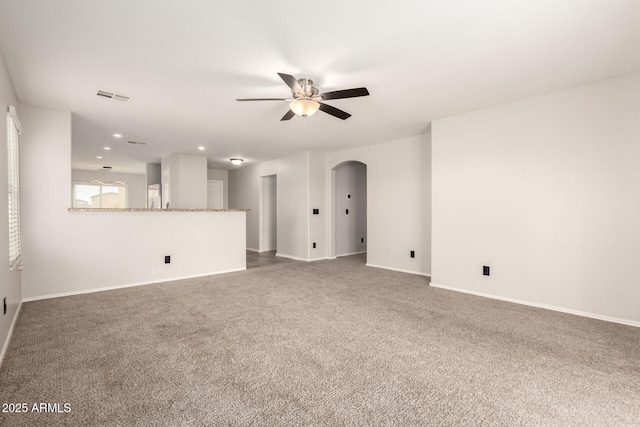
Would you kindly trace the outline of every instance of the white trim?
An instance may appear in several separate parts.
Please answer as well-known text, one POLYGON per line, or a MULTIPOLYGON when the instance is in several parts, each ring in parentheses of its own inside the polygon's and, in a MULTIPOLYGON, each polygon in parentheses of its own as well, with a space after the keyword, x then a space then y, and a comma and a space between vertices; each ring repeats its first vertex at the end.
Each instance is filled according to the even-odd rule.
POLYGON ((565 313, 600 320, 627 325, 630 326, 640 327, 640 322, 597 314, 588 312, 543 304, 490 294, 486 293, 467 290, 441 285, 430 282, 430 286, 437 288, 493 299, 519 304, 539 308, 565 313))
POLYGON ((189 279, 227 273, 242 271, 246 271, 245 267, 240 269, 233 269, 195 275, 186 276, 161 279, 153 281, 129 283, 129 284, 118 285, 75 291, 44 295, 40 296, 24 298, 23 301, 27 302, 62 297, 85 294, 119 289, 140 286, 149 285, 181 280, 189 279))
POLYGON ((8 198, 6 199, 8 204, 8 262, 10 270, 16 270, 21 262, 22 247, 21 218, 22 205, 21 201, 20 170, 20 141, 21 127, 14 107, 8 106, 7 122, 7 161, 8 173, 7 178, 8 198))
POLYGON ((254 252, 261 252, 258 249, 246 247, 246 250, 254 252))
POLYGON ((12 118, 18 130, 18 134, 22 136, 23 130, 23 129, 16 110, 14 106, 8 106, 8 112, 9 114, 12 118))
POLYGON ((364 264, 369 267, 379 268, 389 270, 405 273, 413 274, 428 277, 432 276, 431 275, 430 273, 427 273, 409 270, 395 268, 384 266, 376 265, 368 263, 364 264))
POLYGON ((312 239, 311 236, 311 219, 313 215, 311 210, 310 197, 311 190, 310 189, 310 168, 311 170, 310 161, 310 151, 307 151, 306 162, 307 171, 306 176, 307 180, 306 184, 307 196, 307 254, 307 260, 311 261, 311 255, 312 245, 310 244, 312 239))
POLYGON ((286 258, 301 261, 308 261, 310 260, 301 257, 297 257, 295 256, 278 253, 274 254, 278 257, 286 258))
POLYGON ((311 258, 307 259, 300 257, 278 253, 276 253, 275 256, 294 260, 308 262, 318 261, 332 259, 332 258, 327 257, 323 257, 315 258, 311 259, 311 258))
POLYGON ((0 367, 1 367, 5 356, 9 346, 15 325, 16 325, 22 305, 22 300, 19 304, 15 314, 14 318, 8 331, 7 337, 0 353, 0 367))
POLYGON ((338 254, 337 253, 336 258, 347 256, 355 255, 364 253, 368 252, 365 250, 363 251, 354 252, 350 253, 342 254, 338 254))

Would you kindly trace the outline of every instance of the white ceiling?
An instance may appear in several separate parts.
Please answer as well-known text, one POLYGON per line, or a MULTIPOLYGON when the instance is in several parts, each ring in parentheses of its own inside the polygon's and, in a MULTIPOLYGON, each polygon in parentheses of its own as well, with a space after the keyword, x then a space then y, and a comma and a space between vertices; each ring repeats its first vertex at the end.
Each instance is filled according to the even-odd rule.
POLYGON ((425 132, 432 120, 560 89, 640 70, 640 0, 418 0, 370 1, 237 0, 232 2, 204 0, 161 1, 157 0, 0 0, 0 43, 19 99, 25 103, 73 111, 73 167, 92 170, 110 164, 114 171, 144 173, 144 162, 158 162, 161 156, 176 152, 201 155, 196 146, 203 145, 210 165, 230 170, 229 157, 243 157, 249 164, 306 150, 325 151, 392 140, 425 132), (283 102, 235 102, 236 97, 289 97, 290 91, 276 73, 312 78, 321 91, 367 86, 372 96, 326 102, 354 115, 345 122, 320 112, 310 118, 279 122, 289 106, 283 102), (134 96, 128 105, 96 97, 99 88, 134 96), (125 139, 148 142, 146 147, 127 146, 125 139), (113 132, 124 134, 122 140, 113 139, 113 132), (108 153, 101 148, 106 145, 113 147, 108 153))

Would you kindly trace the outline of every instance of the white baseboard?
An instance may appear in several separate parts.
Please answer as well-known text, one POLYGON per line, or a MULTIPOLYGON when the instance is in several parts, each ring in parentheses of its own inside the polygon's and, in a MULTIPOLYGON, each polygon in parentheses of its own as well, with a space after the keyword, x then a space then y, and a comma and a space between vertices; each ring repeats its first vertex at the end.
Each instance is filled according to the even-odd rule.
POLYGON ((261 252, 258 249, 246 247, 246 250, 248 251, 257 252, 261 252))
POLYGON ((294 256, 280 253, 278 253, 274 254, 278 257, 286 258, 301 261, 309 261, 308 259, 294 256))
POLYGON ((432 276, 431 275, 430 273, 427 273, 409 270, 395 268, 384 266, 376 265, 368 263, 364 264, 369 267, 379 268, 389 270, 406 273, 418 275, 428 277, 432 276))
POLYGON ((40 300, 77 295, 91 293, 106 291, 125 288, 148 285, 195 278, 241 271, 245 271, 247 268, 241 268, 239 269, 233 269, 195 275, 186 276, 161 279, 150 281, 140 282, 96 288, 52 294, 33 297, 23 298, 23 302, 35 301, 40 300))
POLYGON ((353 253, 340 254, 336 255, 336 258, 347 256, 355 255, 360 254, 367 253, 366 249, 365 251, 351 252, 353 253))
MULTIPOLYGON (((318 257, 320 258, 315 258, 307 260, 310 262, 325 260, 331 259, 333 258, 325 257, 318 257)), ((335 259, 334 257, 333 259, 335 259)))
POLYGON ((640 327, 640 322, 624 319, 571 309, 532 302, 480 292, 473 291, 451 287, 430 282, 430 286, 437 288, 483 297, 493 299, 519 304, 539 308, 590 318, 631 326, 640 327))
POLYGON ((7 337, 3 345, 2 349, 0 353, 0 368, 1 366, 9 346, 17 320, 19 316, 22 305, 22 300, 18 306, 10 327, 8 331, 7 337))

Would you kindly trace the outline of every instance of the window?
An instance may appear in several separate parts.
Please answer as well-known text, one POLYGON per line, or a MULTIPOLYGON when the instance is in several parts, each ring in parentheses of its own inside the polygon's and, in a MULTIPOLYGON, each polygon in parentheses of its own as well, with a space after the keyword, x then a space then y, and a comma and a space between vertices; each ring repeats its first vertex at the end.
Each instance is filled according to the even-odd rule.
POLYGON ((20 204, 21 200, 20 196, 19 169, 19 135, 21 132, 21 126, 16 111, 14 107, 9 107, 7 115, 7 138, 8 160, 8 209, 9 231, 9 267, 13 269, 17 268, 20 263, 21 251, 20 211, 20 204))
POLYGON ((96 181, 92 181, 87 183, 73 183, 73 207, 78 208, 128 208, 128 194, 126 184, 121 182, 111 183, 96 181))

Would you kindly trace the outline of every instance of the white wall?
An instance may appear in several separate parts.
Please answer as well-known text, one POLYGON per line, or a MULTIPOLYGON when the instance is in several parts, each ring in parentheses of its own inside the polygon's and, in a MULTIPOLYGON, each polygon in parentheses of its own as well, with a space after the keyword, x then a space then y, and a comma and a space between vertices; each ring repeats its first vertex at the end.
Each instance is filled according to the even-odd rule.
POLYGON ((336 244, 336 256, 347 255, 366 251, 366 228, 367 224, 366 199, 366 165, 358 162, 349 162, 338 166, 335 170, 335 182, 336 190, 335 194, 336 244))
POLYGON ((309 205, 306 214, 309 219, 309 241, 308 248, 309 254, 307 259, 311 260, 324 259, 330 256, 330 250, 327 230, 330 226, 330 221, 331 217, 329 208, 330 204, 329 200, 330 194, 327 187, 327 179, 330 175, 327 165, 327 157, 325 153, 315 152, 308 152, 308 159, 309 205), (312 214, 313 209, 319 209, 319 214, 315 215, 312 214), (315 249, 311 246, 314 242, 317 244, 315 249))
POLYGON ((161 183, 161 164, 151 163, 146 163, 146 186, 150 185, 159 184, 161 183))
POLYGON ((95 289, 131 285, 244 269, 246 264, 244 212, 215 213, 205 212, 69 212, 68 190, 71 180, 71 112, 47 109, 22 104, 21 111, 25 131, 22 143, 22 160, 28 167, 23 170, 24 270, 22 274, 23 298, 36 298, 52 295, 90 291, 95 289), (164 255, 172 256, 172 264, 164 264, 164 255))
POLYGON ((485 294, 640 324, 640 148, 640 73, 436 121, 432 124, 433 144, 433 283, 464 291, 485 294), (481 275, 483 265, 490 265, 492 273, 489 278, 481 275))
MULTIPOLYGON (((3 114, 0 120, 0 262, 3 266, 0 271, 0 364, 9 338, 9 332, 16 316, 21 299, 21 273, 16 270, 12 271, 8 270, 9 253, 8 220, 8 204, 7 135, 7 124, 6 115, 8 106, 13 106, 17 108, 20 116, 18 101, 1 50, 0 53, 0 107, 3 114), (7 299, 8 308, 7 315, 3 315, 3 298, 7 299)), ((23 173, 25 166, 24 161, 21 161, 21 168, 23 173)))
MULTIPOLYGON (((146 208, 146 196, 147 188, 145 175, 120 173, 114 172, 108 172, 96 170, 95 171, 72 169, 72 182, 88 182, 94 180, 112 182, 121 181, 127 184, 129 203, 130 208, 146 208)), ((69 204, 70 208, 73 205, 69 204)))
POLYGON ((180 187, 179 183, 180 171, 180 164, 178 155, 174 154, 161 157, 161 191, 162 209, 166 209, 168 205, 171 208, 176 208, 179 206, 180 198, 180 187))
POLYGON ((328 153, 308 152, 236 169, 229 172, 229 204, 231 208, 251 209, 247 216, 247 249, 259 250, 259 192, 261 176, 277 175, 278 233, 277 238, 278 254, 305 260, 323 259, 331 256, 331 245, 334 238, 331 231, 331 211, 334 207, 331 195, 331 169, 346 161, 359 161, 367 165, 367 261, 369 265, 429 275, 431 254, 430 167, 430 134, 425 134, 386 143, 328 153), (312 215, 312 208, 320 209, 320 215, 312 215), (416 251, 416 258, 410 258, 410 250, 416 251), (317 242, 317 249, 312 248, 312 242, 317 242))
POLYGON ((273 176, 261 177, 262 192, 261 201, 261 220, 262 238, 260 251, 269 251, 277 249, 277 176, 273 176))
POLYGON ((229 205, 228 200, 228 190, 229 192, 228 183, 228 171, 226 170, 211 169, 207 169, 207 180, 215 180, 223 182, 223 208, 227 210, 229 205))
MULTIPOLYGON (((385 143, 327 153, 327 166, 329 170, 346 161, 358 161, 367 164, 367 265, 376 266, 426 275, 430 274, 431 262, 431 210, 430 206, 431 148, 430 134, 425 134, 385 143), (416 258, 410 258, 410 250, 415 250, 416 258)), ((330 227, 327 227, 328 239, 332 239, 330 227)), ((331 188, 329 181, 325 187, 331 188)))
MULTIPOLYGON (((161 159, 161 172, 170 171, 169 195, 168 200, 163 193, 163 208, 166 208, 166 203, 170 200, 170 207, 175 209, 179 208, 188 209, 207 209, 207 170, 206 157, 181 154, 171 154, 161 159)), ((162 186, 164 192, 165 181, 162 186)))
POLYGON ((251 209, 247 214, 246 248, 259 250, 259 193, 261 176, 277 175, 277 237, 278 255, 307 260, 309 256, 309 222, 308 199, 309 195, 308 154, 305 152, 283 158, 245 166, 229 171, 229 208, 251 209))
POLYGON ((179 155, 180 167, 180 176, 179 180, 180 190, 180 201, 179 206, 173 206, 176 207, 191 209, 205 209, 208 207, 207 176, 207 161, 206 157, 201 156, 179 155))

